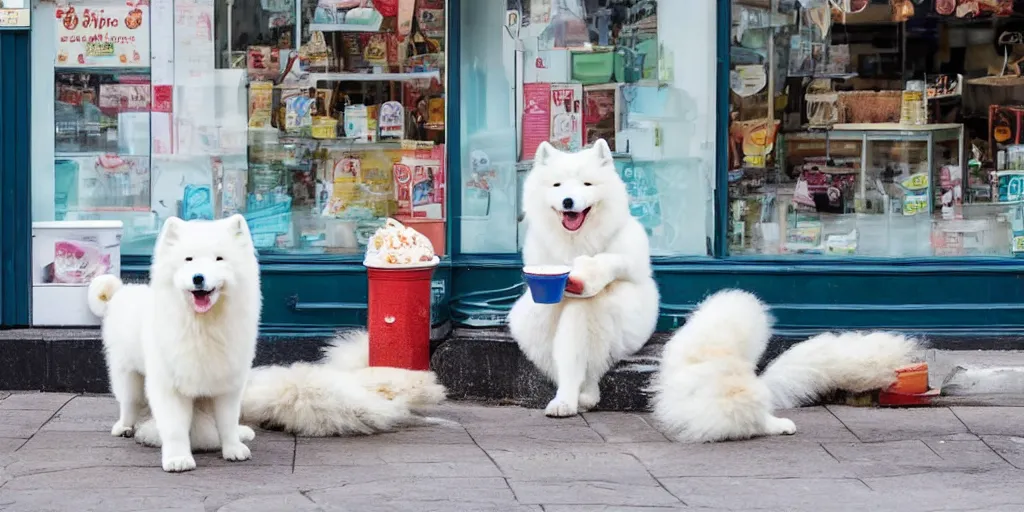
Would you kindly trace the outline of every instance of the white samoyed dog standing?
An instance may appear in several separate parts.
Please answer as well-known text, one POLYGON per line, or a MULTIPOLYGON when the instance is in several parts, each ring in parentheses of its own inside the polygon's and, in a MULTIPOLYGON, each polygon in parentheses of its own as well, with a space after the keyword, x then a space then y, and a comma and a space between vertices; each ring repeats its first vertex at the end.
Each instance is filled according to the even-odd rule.
POLYGON ((243 440, 253 439, 253 430, 239 425, 242 397, 255 353, 261 307, 259 264, 247 224, 240 214, 222 220, 186 222, 172 216, 164 224, 154 249, 149 285, 123 284, 117 277, 106 275, 94 279, 89 288, 89 306, 103 321, 102 332, 112 390, 120 405, 120 416, 111 433, 120 436, 131 436, 148 403, 162 442, 162 468, 169 472, 187 471, 196 468, 190 437, 198 430, 215 426, 217 440, 225 460, 237 461, 248 460, 252 455, 243 440))
POLYGON ((176 218, 168 219, 155 247, 150 285, 124 284, 115 276, 98 276, 90 285, 89 306, 103 321, 103 338, 112 390, 120 405, 120 416, 110 432, 116 436, 134 437, 138 443, 162 448, 164 470, 183 471, 196 467, 190 452, 221 450, 226 460, 245 460, 251 455, 244 443, 255 438, 253 428, 238 424, 240 412, 244 421, 305 436, 324 436, 380 433, 404 426, 445 423, 419 414, 419 409, 444 402, 446 391, 433 372, 368 367, 369 338, 365 330, 340 334, 328 346, 321 362, 250 368, 254 357, 261 304, 259 266, 244 217, 236 216, 223 220, 185 222, 176 218))
POLYGON ((767 306, 752 294, 739 290, 724 290, 705 299, 665 345, 659 370, 651 383, 653 415, 658 425, 669 438, 683 442, 708 442, 745 439, 759 436, 794 434, 797 428, 791 420, 774 416, 775 410, 802 406, 830 391, 841 390, 857 393, 889 387, 896 379, 895 369, 911 363, 922 346, 917 340, 887 332, 822 334, 794 346, 775 359, 758 378, 756 368, 771 337, 774 320, 767 306))
POLYGON ((565 298, 559 304, 536 304, 528 290, 514 305, 508 316, 511 334, 527 357, 557 385, 556 395, 544 410, 548 416, 565 417, 595 407, 600 400, 599 381, 612 365, 641 348, 653 334, 659 313, 659 295, 651 270, 648 238, 641 224, 630 215, 627 188, 617 173, 608 144, 602 138, 590 148, 574 153, 563 153, 544 141, 537 150, 532 169, 524 184, 523 200, 527 228, 522 257, 525 265, 568 265, 572 268, 565 298))

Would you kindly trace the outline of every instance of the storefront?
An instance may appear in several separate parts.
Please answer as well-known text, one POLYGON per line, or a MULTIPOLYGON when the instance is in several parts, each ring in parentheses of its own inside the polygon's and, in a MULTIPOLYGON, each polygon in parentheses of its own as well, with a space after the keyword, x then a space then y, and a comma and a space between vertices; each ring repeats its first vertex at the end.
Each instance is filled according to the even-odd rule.
POLYGON ((211 218, 244 212, 262 254, 265 335, 324 335, 341 326, 365 325, 366 287, 362 253, 367 235, 389 215, 426 232, 444 258, 434 277, 434 321, 439 338, 451 327, 496 327, 522 291, 518 253, 523 236, 518 196, 534 150, 542 139, 572 151, 605 137, 631 194, 633 211, 648 231, 663 303, 661 329, 671 329, 707 292, 726 287, 750 288, 772 304, 784 335, 833 328, 888 327, 947 336, 1004 337, 1024 333, 1024 287, 1019 286, 1024 240, 1024 146, 1015 146, 1024 127, 1024 82, 1019 71, 990 79, 984 62, 1016 69, 1024 48, 1012 10, 984 7, 973 11, 931 3, 806 0, 735 0, 715 3, 668 0, 170 0, 33 2, 31 32, 0 33, 3 72, 3 255, 4 325, 30 325, 30 312, 8 305, 27 296, 29 221, 120 220, 123 224, 121 273, 144 280, 156 231, 166 217, 211 218), (11 96, 8 75, 31 77, 31 97, 11 96), (28 135, 12 132, 11 112, 30 117, 28 135))

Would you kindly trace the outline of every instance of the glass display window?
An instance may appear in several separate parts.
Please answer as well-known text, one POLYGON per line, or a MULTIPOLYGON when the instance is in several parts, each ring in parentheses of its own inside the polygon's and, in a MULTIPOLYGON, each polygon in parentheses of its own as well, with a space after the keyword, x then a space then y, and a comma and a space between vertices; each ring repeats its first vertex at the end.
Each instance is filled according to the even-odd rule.
POLYGON ((438 254, 446 253, 446 224, 448 216, 446 90, 447 3, 443 0, 155 0, 147 1, 75 0, 35 6, 33 82, 52 88, 54 95, 36 94, 39 115, 53 121, 34 123, 33 220, 122 220, 125 226, 122 253, 144 255, 149 253, 165 218, 214 219, 241 212, 247 219, 257 247, 262 253, 362 255, 370 235, 391 216, 429 236, 438 254))
POLYGON ((647 229, 655 256, 708 255, 714 235, 715 87, 715 46, 715 4, 654 0, 480 0, 461 3, 461 160, 462 252, 469 253, 511 254, 519 252, 525 230, 520 209, 521 188, 537 146, 544 140, 565 151, 577 151, 602 138, 608 142, 630 194, 632 212, 647 229))
POLYGON ((730 256, 789 255, 800 257, 858 256, 887 257, 1024 256, 1024 195, 1018 193, 1022 147, 1017 132, 1024 80, 1012 56, 1022 51, 1020 34, 1024 31, 1012 2, 996 2, 974 10, 946 9, 955 2, 927 4, 900 0, 884 4, 856 1, 731 0, 727 243, 730 256))

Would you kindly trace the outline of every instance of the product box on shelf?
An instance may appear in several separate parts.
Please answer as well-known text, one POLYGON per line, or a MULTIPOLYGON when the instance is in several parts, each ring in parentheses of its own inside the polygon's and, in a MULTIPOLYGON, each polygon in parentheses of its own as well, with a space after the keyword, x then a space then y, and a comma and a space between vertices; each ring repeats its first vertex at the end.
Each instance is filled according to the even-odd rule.
POLYGON ((87 298, 88 285, 94 277, 104 274, 120 275, 120 252, 123 224, 119 221, 57 221, 53 222, 34 222, 32 248, 33 265, 32 296, 32 325, 37 326, 84 326, 99 325, 101 320, 89 311, 87 298))
POLYGON ((621 84, 616 84, 584 86, 584 97, 583 118, 585 131, 584 144, 589 145, 601 138, 605 139, 611 148, 617 149, 615 138, 617 133, 622 129, 623 114, 621 84))
POLYGON ((1024 137, 1022 130, 1024 126, 1024 106, 991 105, 989 109, 989 158, 995 163, 999 151, 1006 150, 1008 146, 1021 144, 1024 137))

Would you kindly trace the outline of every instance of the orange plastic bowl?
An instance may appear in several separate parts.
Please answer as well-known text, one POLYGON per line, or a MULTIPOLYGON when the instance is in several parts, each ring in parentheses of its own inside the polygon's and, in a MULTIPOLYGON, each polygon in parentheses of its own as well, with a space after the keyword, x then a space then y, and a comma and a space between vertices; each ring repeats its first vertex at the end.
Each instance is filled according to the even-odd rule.
POLYGON ((927 363, 919 363, 898 368, 896 371, 897 380, 886 391, 893 393, 909 395, 914 395, 928 392, 928 367, 927 363))

